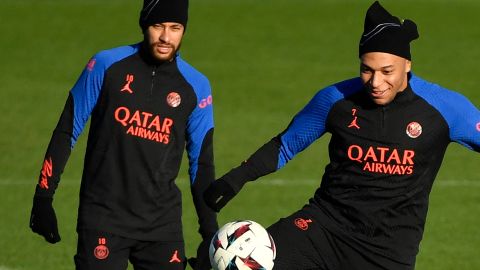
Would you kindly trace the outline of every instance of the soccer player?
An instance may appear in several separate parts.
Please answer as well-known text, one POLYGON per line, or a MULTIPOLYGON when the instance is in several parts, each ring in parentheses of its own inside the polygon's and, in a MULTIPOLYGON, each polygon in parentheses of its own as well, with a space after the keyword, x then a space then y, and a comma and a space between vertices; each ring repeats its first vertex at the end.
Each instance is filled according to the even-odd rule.
POLYGON ((199 219, 199 232, 204 240, 198 248, 195 269, 211 269, 208 254, 209 241, 218 228, 216 213, 207 207, 202 197, 203 192, 214 179, 213 146, 213 114, 211 90, 208 79, 182 59, 178 53, 187 24, 188 12, 188 0, 145 0, 140 15, 139 23, 144 37, 141 43, 102 51, 91 58, 80 77, 71 90, 48 147, 33 201, 30 223, 30 228, 51 243, 60 241, 55 213, 52 204, 53 196, 70 153, 90 116, 91 120, 81 185, 77 227, 78 243, 75 259, 76 269, 126 269, 129 260, 136 269, 184 269, 186 265, 181 218, 182 214, 181 193, 175 183, 185 146, 188 154, 192 196, 199 219))
POLYGON ((416 24, 410 20, 399 20, 376 2, 367 10, 363 34, 359 42, 360 77, 337 83, 319 91, 307 105, 293 119, 286 129, 263 146, 238 167, 233 169, 210 186, 204 194, 208 205, 218 211, 237 194, 245 183, 280 169, 297 154, 327 132, 331 133, 329 148, 330 163, 325 169, 321 184, 307 205, 287 218, 283 218, 268 228, 276 243, 277 255, 274 269, 374 270, 378 269, 399 270, 414 269, 419 246, 423 233, 428 205, 428 197, 448 144, 453 141, 480 153, 480 111, 462 95, 426 81, 411 72, 410 42, 419 37, 416 24))

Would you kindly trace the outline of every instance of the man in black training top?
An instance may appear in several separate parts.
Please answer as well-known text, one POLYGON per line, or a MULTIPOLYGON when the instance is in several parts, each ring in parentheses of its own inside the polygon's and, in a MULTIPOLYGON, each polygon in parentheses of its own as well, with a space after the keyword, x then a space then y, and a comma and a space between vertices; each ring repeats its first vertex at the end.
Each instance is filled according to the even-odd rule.
POLYGON ((129 260, 136 269, 184 269, 186 264, 181 219, 182 211, 180 191, 174 181, 178 174, 185 145, 188 154, 191 189, 199 220, 200 230, 203 240, 198 249, 195 269, 211 269, 208 257, 208 243, 218 227, 215 212, 207 207, 202 198, 203 191, 214 179, 213 148, 213 114, 211 90, 208 79, 182 59, 178 54, 188 17, 188 0, 145 0, 139 21, 144 37, 141 43, 102 51, 91 58, 80 77, 70 92, 64 109, 48 147, 34 198, 30 227, 51 243, 60 242, 55 214, 52 205, 53 196, 72 148, 90 116, 91 120, 80 193, 80 204, 78 212, 78 246, 75 258, 76 269, 126 269, 129 260))
POLYGON ((418 37, 416 24, 409 20, 402 21, 388 12, 376 1, 367 11, 363 33, 359 43, 360 77, 337 83, 318 92, 308 104, 293 119, 287 129, 260 148, 246 161, 213 183, 205 193, 206 202, 218 212, 247 182, 278 170, 297 154, 327 132, 331 133, 329 148, 330 164, 326 167, 321 184, 314 196, 304 208, 268 228, 277 246, 277 256, 274 269, 389 270, 414 269, 416 257, 423 233, 428 205, 428 197, 448 144, 453 141, 480 153, 480 111, 463 96, 422 79, 411 72, 410 42, 418 37))

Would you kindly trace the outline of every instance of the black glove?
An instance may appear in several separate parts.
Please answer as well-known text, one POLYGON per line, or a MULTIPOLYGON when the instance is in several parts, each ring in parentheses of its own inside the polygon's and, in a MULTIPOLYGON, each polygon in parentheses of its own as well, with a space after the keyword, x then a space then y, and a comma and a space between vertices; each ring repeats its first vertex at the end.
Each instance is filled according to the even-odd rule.
POLYGON ((218 179, 210 184, 210 186, 205 190, 204 194, 204 198, 207 205, 215 211, 218 212, 237 194, 233 188, 229 183, 222 179, 218 179))
POLYGON ((46 241, 53 244, 59 242, 61 239, 58 232, 57 221, 54 209, 53 210, 52 204, 53 198, 39 197, 35 196, 33 201, 33 205, 31 213, 30 222, 30 227, 32 231, 43 236, 46 241))
POLYGON ((197 257, 188 259, 188 262, 193 269, 196 270, 209 270, 212 268, 211 265, 209 258, 209 248, 212 237, 213 239, 213 234, 211 237, 207 237, 203 239, 203 240, 200 244, 197 250, 197 257))

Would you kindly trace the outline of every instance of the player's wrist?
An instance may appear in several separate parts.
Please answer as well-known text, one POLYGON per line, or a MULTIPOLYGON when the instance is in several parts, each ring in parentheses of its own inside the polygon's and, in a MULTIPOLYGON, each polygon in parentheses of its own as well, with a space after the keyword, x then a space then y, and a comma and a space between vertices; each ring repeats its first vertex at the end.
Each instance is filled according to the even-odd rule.
POLYGON ((215 224, 210 224, 207 226, 201 226, 198 231, 204 241, 206 239, 211 239, 213 236, 218 230, 218 225, 215 221, 215 224))
POLYGON ((35 203, 48 204, 52 204, 53 202, 53 196, 47 196, 39 195, 35 194, 33 198, 34 202, 35 203))
POLYGON ((246 177, 245 178, 245 173, 239 168, 235 169, 234 169, 229 173, 220 178, 219 180, 223 180, 225 184, 226 183, 233 193, 233 194, 237 194, 243 187, 248 181, 246 177))

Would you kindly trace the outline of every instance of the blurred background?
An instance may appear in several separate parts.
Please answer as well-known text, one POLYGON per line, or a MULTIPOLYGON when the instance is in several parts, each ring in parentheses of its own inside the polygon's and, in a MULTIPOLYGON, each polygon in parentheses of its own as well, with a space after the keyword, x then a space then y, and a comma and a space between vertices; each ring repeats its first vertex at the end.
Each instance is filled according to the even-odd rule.
MULTIPOLYGON (((143 1, 121 0, 0 0, 0 13, 0 270, 74 269, 73 258, 76 248, 76 221, 79 187, 85 150, 86 132, 81 136, 70 157, 54 200, 62 241, 52 246, 30 231, 28 224, 34 190, 47 146, 70 89, 91 56, 100 50, 139 42, 142 38, 137 18, 143 1)), ((358 0, 191 0, 188 26, 181 51, 182 57, 210 78, 213 90, 215 118, 215 155, 217 176, 221 176, 286 127, 292 118, 320 88, 359 75, 358 41, 363 29, 364 14, 372 1, 358 0)), ((480 0, 405 0, 401 1, 383 0, 382 4, 394 15, 414 20, 419 26, 420 38, 412 43, 413 70, 417 75, 463 94, 478 107, 480 103, 479 83, 480 37, 480 0)), ((480 217, 480 193, 479 154, 451 143, 430 197, 430 208, 416 270, 480 269, 480 235, 478 228, 480 217)), ((247 186, 219 215, 220 224, 239 219, 251 219, 267 226, 303 206, 318 187, 325 166, 328 162, 327 147, 329 136, 325 135, 281 170, 247 186)), ((177 181, 183 191, 184 201, 183 221, 187 255, 194 256, 199 241, 197 220, 190 195, 186 161, 177 181)))

